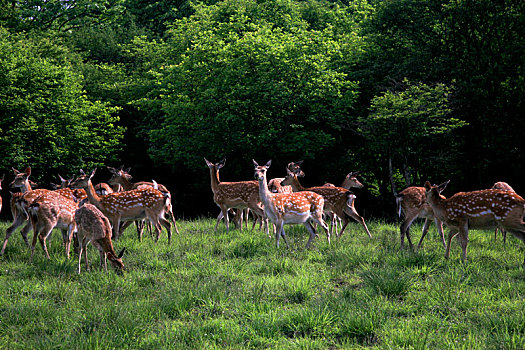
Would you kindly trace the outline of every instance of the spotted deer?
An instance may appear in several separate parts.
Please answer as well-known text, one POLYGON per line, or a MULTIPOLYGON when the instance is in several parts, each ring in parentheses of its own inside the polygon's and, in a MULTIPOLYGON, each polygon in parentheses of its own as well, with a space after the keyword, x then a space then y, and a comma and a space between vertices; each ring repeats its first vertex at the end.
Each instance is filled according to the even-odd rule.
POLYGON ((77 236, 79 248, 78 273, 81 274, 81 266, 82 254, 84 253, 86 270, 89 270, 88 256, 86 248, 89 242, 100 252, 100 266, 107 272, 107 264, 106 259, 109 259, 111 264, 115 269, 119 273, 123 271, 124 265, 122 261, 122 257, 125 251, 124 247, 117 256, 114 250, 111 238, 112 230, 109 221, 97 207, 91 204, 87 203, 75 211, 75 220, 78 232, 77 236))
MULTIPOLYGON (((345 179, 340 187, 350 190, 353 188, 357 188, 359 189, 365 187, 357 178, 358 172, 351 172, 346 175, 345 179)), ((342 228, 342 221, 340 217, 333 213, 331 213, 332 218, 331 219, 332 224, 331 225, 331 229, 337 230, 338 226, 342 228)), ((322 186, 336 187, 334 184, 326 183, 322 186)))
POLYGON ((329 244, 330 242, 330 234, 328 228, 322 217, 325 203, 325 201, 321 195, 310 191, 306 191, 290 193, 274 193, 270 192, 267 184, 266 175, 268 169, 271 165, 271 160, 261 167, 257 162, 253 160, 254 168, 254 175, 258 182, 259 195, 264 206, 264 211, 269 220, 276 225, 276 229, 275 234, 277 247, 279 247, 279 242, 281 235, 287 246, 288 244, 283 228, 284 224, 303 224, 311 234, 305 248, 309 247, 316 234, 315 230, 310 221, 314 222, 321 226, 325 231, 329 244))
MULTIPOLYGON (((268 235, 268 229, 267 222, 259 195, 259 189, 256 181, 221 182, 219 179, 219 171, 225 164, 226 159, 214 164, 203 158, 210 170, 211 184, 211 188, 214 195, 214 202, 218 205, 221 210, 215 226, 215 233, 221 219, 224 217, 228 233, 229 231, 229 222, 228 209, 232 208, 241 209, 248 208, 258 216, 262 217, 266 232, 268 235)), ((240 228, 242 232, 242 224, 240 228)))
POLYGON ((95 173, 96 168, 90 175, 85 174, 81 169, 81 175, 71 184, 73 188, 82 188, 86 190, 89 202, 97 207, 110 221, 112 225, 112 239, 117 240, 120 235, 120 223, 123 222, 146 218, 152 223, 156 231, 156 243, 158 240, 162 229, 161 225, 165 227, 168 233, 168 244, 171 240, 171 224, 164 217, 164 213, 167 198, 158 190, 151 188, 112 193, 105 196, 99 196, 95 191, 91 180, 95 173))
POLYGON ((31 174, 31 167, 27 167, 23 173, 13 168, 15 176, 14 180, 10 183, 10 187, 15 188, 20 188, 21 192, 13 193, 10 202, 10 206, 13 217, 13 222, 10 227, 7 228, 5 238, 0 252, 0 256, 4 254, 8 241, 13 232, 20 226, 25 223, 25 225, 21 231, 22 238, 28 247, 30 246, 27 237, 27 235, 31 228, 31 222, 28 220, 27 207, 24 207, 25 203, 31 204, 37 197, 44 193, 49 192, 49 190, 43 189, 39 189, 33 190, 29 177, 31 174), (25 199, 22 202, 21 199, 25 199))
POLYGON ((20 200, 25 202, 24 206, 29 214, 34 233, 31 248, 31 260, 32 262, 37 236, 48 260, 50 257, 47 248, 46 242, 51 233, 54 228, 58 228, 62 230, 62 235, 67 259, 69 259, 70 250, 70 246, 73 236, 76 231, 76 226, 74 218, 75 212, 78 207, 75 201, 53 191, 49 191, 42 194, 29 203, 25 197, 20 200))
POLYGON ((350 191, 341 187, 321 186, 306 188, 301 185, 298 179, 298 175, 287 167, 287 175, 281 185, 291 185, 295 193, 302 191, 309 191, 314 192, 323 196, 325 203, 324 210, 328 213, 334 213, 344 221, 340 233, 336 236, 341 237, 346 227, 350 221, 349 218, 352 218, 360 223, 364 228, 371 239, 372 237, 363 218, 356 212, 354 205, 355 195, 350 191))
MULTIPOLYGON (((123 170, 123 166, 119 168, 107 167, 112 175, 108 182, 112 186, 121 186, 124 191, 128 191, 138 189, 143 189, 149 187, 154 188, 155 186, 153 182, 139 181, 141 182, 133 183, 131 181, 132 177, 129 173, 130 169, 123 170)), ((165 212, 173 222, 175 231, 178 235, 179 232, 173 212, 172 204, 171 199, 171 193, 165 186, 161 184, 157 184, 158 188, 157 189, 167 197, 166 204, 165 212)), ((142 230, 144 226, 137 225, 137 230, 142 230)))
POLYGON ((443 199, 440 195, 438 186, 432 186, 428 180, 425 184, 427 202, 432 206, 434 214, 450 228, 445 254, 445 258, 449 259, 452 238, 457 235, 462 249, 462 261, 466 262, 469 229, 488 229, 496 227, 500 227, 510 232, 525 243, 525 224, 522 219, 525 213, 525 200, 515 193, 496 189, 490 189, 458 193, 447 199, 443 199))
MULTIPOLYGON (((497 182, 490 188, 493 189, 498 189, 506 191, 515 192, 514 190, 508 183, 504 182, 497 182)), ((506 243, 506 231, 503 229, 501 229, 502 237, 503 235, 503 241, 505 245, 506 243)), ((497 238, 498 228, 495 228, 494 239, 496 240, 497 238)))
MULTIPOLYGON (((413 251, 413 246, 410 235, 409 229, 413 222, 418 218, 425 218, 422 234, 416 250, 419 250, 432 222, 434 222, 441 237, 443 247, 447 247, 446 246, 442 223, 434 214, 432 207, 427 203, 426 196, 426 191, 424 187, 419 187, 413 186, 405 189, 396 195, 396 201, 397 211, 399 218, 403 213, 404 219, 400 227, 401 249, 404 249, 404 241, 405 235, 411 248, 413 251)), ((441 184, 437 187, 443 200, 445 197, 441 195, 441 192, 445 189, 449 182, 448 181, 441 184)))

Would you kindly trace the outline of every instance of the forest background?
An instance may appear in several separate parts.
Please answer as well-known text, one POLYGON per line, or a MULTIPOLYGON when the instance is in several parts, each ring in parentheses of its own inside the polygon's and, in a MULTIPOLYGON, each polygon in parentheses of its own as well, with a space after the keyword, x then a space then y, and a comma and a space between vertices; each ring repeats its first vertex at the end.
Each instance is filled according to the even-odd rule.
MULTIPOLYGON (((226 165, 221 171, 221 181, 253 180, 252 157, 260 162, 273 161, 268 177, 284 177, 286 163, 304 159, 304 185, 339 184, 349 171, 359 171, 365 189, 356 190, 358 211, 366 217, 394 218, 394 193, 409 185, 421 185, 427 179, 435 183, 452 180, 445 194, 490 187, 495 181, 505 181, 524 194, 525 157, 523 135, 525 128, 525 2, 521 0, 384 0, 327 1, 253 0, 200 1, 168 0, 46 0, 0 1, 0 177, 5 174, 2 197, 9 198, 7 187, 13 176, 11 168, 32 167, 32 179, 45 188, 59 176, 74 177, 80 169, 98 168, 97 181, 108 181, 107 165, 130 167, 135 181, 156 179, 172 191, 176 216, 193 217, 218 212, 211 195, 209 173, 203 158, 215 162, 227 157, 226 165)), ((1 217, 10 217, 6 205, 1 217)))

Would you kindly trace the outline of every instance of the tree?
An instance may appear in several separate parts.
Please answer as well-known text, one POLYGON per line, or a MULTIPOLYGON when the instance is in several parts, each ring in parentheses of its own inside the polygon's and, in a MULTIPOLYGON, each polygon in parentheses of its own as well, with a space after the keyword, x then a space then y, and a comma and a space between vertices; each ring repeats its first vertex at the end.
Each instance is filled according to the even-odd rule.
POLYGON ((390 179, 393 191, 396 192, 393 168, 397 166, 405 181, 405 185, 409 186, 413 181, 413 176, 419 174, 436 176, 435 170, 439 168, 447 168, 447 163, 453 159, 454 153, 452 149, 454 144, 449 137, 454 130, 467 124, 452 115, 449 104, 451 89, 443 84, 431 86, 421 83, 414 84, 404 79, 402 91, 388 91, 376 97, 371 101, 370 114, 360 119, 361 125, 360 130, 367 140, 369 149, 381 157, 381 163, 388 162, 390 170, 390 179), (447 137, 449 142, 444 142, 447 137))
POLYGON ((45 39, 32 39, 25 35, 10 34, 4 29, 0 28, 0 146, 3 151, 0 157, 0 168, 23 167, 29 165, 55 177, 57 172, 64 174, 70 173, 75 167, 100 165, 114 158, 116 152, 119 148, 123 130, 114 124, 119 120, 114 115, 117 109, 99 101, 89 101, 82 91, 82 78, 67 60, 71 54, 63 47, 54 44, 45 39))

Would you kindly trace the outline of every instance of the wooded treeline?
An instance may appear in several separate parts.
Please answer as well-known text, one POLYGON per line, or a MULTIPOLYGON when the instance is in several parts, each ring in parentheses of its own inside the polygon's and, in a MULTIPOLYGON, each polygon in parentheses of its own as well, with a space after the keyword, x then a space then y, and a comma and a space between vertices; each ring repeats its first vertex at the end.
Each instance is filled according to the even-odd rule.
POLYGON ((220 176, 223 181, 253 179, 252 157, 261 162, 273 159, 269 177, 284 177, 284 167, 289 161, 304 160, 304 186, 341 181, 348 172, 359 170, 367 190, 356 190, 359 211, 363 214, 392 218, 394 205, 390 174, 398 191, 410 184, 420 185, 428 179, 436 183, 452 179, 446 194, 489 187, 496 181, 507 181, 520 193, 525 193, 523 181, 525 162, 522 134, 525 129, 525 2, 520 0, 354 0, 329 1, 253 0, 200 1, 172 0, 35 0, 0 2, 0 174, 7 173, 3 194, 12 176, 11 168, 33 167, 32 179, 44 187, 58 176, 75 176, 80 168, 99 167, 99 182, 109 178, 105 165, 130 167, 136 180, 158 180, 173 191, 177 215, 193 216, 218 211, 212 201, 208 170, 202 157, 215 161, 228 157, 220 176))

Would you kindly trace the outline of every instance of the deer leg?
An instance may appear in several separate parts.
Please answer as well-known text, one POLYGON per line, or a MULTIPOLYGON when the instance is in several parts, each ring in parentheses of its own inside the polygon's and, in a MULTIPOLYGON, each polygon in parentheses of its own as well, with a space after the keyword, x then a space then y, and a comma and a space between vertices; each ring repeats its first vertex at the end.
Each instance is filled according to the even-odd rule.
POLYGON ((466 263, 467 259, 467 255, 468 235, 468 225, 467 223, 462 227, 460 227, 459 234, 460 242, 462 250, 462 259, 463 263, 466 263))
POLYGON ((310 236, 305 248, 308 249, 311 243, 315 237, 316 235, 315 230, 311 223, 308 221, 307 220, 304 224, 304 225, 307 229, 310 234, 310 236))
POLYGON ((356 211, 354 207, 352 207, 346 206, 345 209, 344 209, 347 214, 362 225, 370 238, 372 238, 372 236, 368 229, 366 224, 364 220, 356 211))
POLYGON ((283 227, 281 231, 281 236, 283 239, 288 249, 290 248, 290 247, 287 240, 284 228, 284 224, 283 227))
POLYGON ((445 252, 445 259, 449 259, 451 244, 452 239, 459 233, 457 230, 451 229, 450 230, 448 234, 447 244, 445 252))
MULTIPOLYGON (((78 265, 78 274, 82 273, 81 272, 81 265, 83 250, 83 243, 79 243, 78 246, 79 244, 78 250, 79 248, 78 265)), ((87 268, 87 263, 86 265, 86 270, 87 268)))
POLYGON ((174 228, 176 233, 179 234, 180 234, 180 233, 177 226, 175 217, 174 216, 171 205, 168 212, 168 215, 171 219, 173 222, 174 228))
POLYGON ((275 225, 276 225, 276 230, 275 235, 276 239, 276 243, 277 249, 279 246, 279 242, 281 235, 281 233, 283 229, 284 223, 282 220, 278 220, 275 225))
POLYGON ((411 250, 413 250, 413 247, 409 231, 410 227, 415 219, 417 218, 417 216, 414 216, 410 217, 405 217, 405 218, 400 227, 401 246, 401 250, 405 248, 404 243, 405 235, 409 243, 411 250))
POLYGON ((33 237, 32 241, 31 248, 30 262, 32 262, 34 254, 35 247, 38 234, 38 229, 36 224, 33 228, 33 237))
MULTIPOLYGON (((18 215, 15 219, 11 226, 6 230, 6 236, 4 240, 2 248, 0 252, 0 256, 3 255, 7 244, 8 240, 14 231, 26 220, 22 215, 18 215)), ((25 238, 23 235, 24 241, 25 241, 27 246, 29 247, 29 243, 27 239, 27 235, 25 238)))
POLYGON ((425 237, 428 232, 430 224, 431 223, 429 219, 425 219, 424 226, 423 225, 422 235, 419 242, 417 247, 417 251, 419 251, 422 245, 423 241, 425 237))
POLYGON ((506 243, 506 231, 505 229, 501 229, 501 233, 502 231, 504 246, 506 243))
POLYGON ((214 232, 216 233, 220 220, 222 219, 224 215, 223 216, 222 208, 221 211, 217 217, 216 226, 215 224, 214 232))
POLYGON ((443 224, 438 218, 434 217, 434 222, 441 237, 442 241, 443 247, 446 248, 445 235, 444 236, 443 224))

